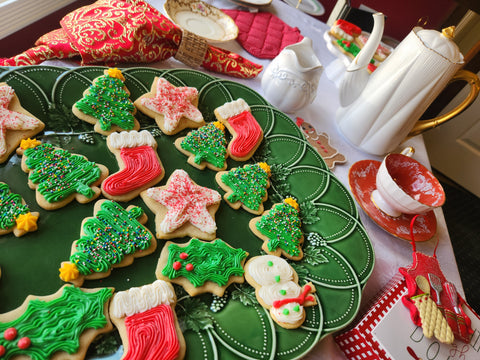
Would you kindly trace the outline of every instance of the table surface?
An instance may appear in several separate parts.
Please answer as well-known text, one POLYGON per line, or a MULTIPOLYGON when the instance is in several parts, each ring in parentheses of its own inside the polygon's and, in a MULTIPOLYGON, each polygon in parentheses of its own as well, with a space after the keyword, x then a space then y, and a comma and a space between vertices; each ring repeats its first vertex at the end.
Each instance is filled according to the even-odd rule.
MULTIPOLYGON (((341 75, 343 70, 336 58, 327 48, 322 36, 329 28, 326 24, 294 8, 279 0, 273 0, 271 5, 260 10, 272 12, 290 26, 299 28, 302 35, 312 39, 314 51, 324 68, 319 84, 317 95, 313 103, 289 116, 294 120, 298 116, 313 125, 318 132, 324 132, 329 135, 332 146, 347 157, 347 163, 337 164, 333 170, 337 178, 348 188, 348 170, 358 160, 370 159, 382 161, 382 157, 365 153, 350 145, 337 130, 335 123, 335 114, 339 106, 337 82, 332 74, 341 75)), ((397 238, 389 234, 373 222, 359 206, 360 217, 373 244, 375 252, 375 266, 373 272, 364 289, 361 307, 365 307, 398 271, 398 268, 412 263, 412 248, 409 242, 397 238)), ((432 255, 438 240, 437 257, 446 277, 456 285, 460 295, 465 296, 442 209, 435 209, 437 220, 437 233, 432 240, 417 244, 417 251, 432 255)), ((309 359, 326 360, 346 359, 330 335, 323 339, 304 359, 309 359)), ((430 169, 430 164, 422 136, 419 135, 405 142, 398 151, 407 146, 413 146, 415 150, 414 158, 430 169)), ((252 61, 267 67, 271 60, 257 59, 248 53, 234 40, 217 46, 237 53, 252 61)), ((256 79, 240 79, 216 73, 210 73, 211 75, 239 82, 262 94, 261 83, 262 72, 256 79)), ((245 9, 227 0, 202 0, 220 9, 245 9)), ((189 68, 173 58, 168 60, 148 65, 157 68, 189 68)), ((164 14, 163 6, 164 0, 146 0, 164 14)), ((72 64, 65 61, 51 60, 44 63, 46 65, 64 66, 72 64)))

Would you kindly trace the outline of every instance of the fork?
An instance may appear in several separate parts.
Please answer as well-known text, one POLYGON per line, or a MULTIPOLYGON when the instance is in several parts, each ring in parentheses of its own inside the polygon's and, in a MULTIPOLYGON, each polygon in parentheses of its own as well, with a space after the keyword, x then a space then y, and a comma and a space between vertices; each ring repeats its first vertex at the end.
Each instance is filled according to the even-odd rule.
POLYGON ((437 301, 436 302, 437 305, 441 305, 440 294, 443 290, 443 286, 442 285, 441 280, 437 275, 430 273, 429 272, 428 276, 430 283, 431 286, 434 290, 436 294, 437 301))

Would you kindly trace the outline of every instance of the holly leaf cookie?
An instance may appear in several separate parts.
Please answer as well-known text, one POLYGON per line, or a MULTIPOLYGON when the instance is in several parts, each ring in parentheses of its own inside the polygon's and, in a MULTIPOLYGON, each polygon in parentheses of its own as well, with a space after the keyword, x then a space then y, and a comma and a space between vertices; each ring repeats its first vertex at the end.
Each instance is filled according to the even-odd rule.
POLYGON ((44 129, 45 124, 21 106, 20 100, 15 93, 14 89, 6 83, 0 83, 0 164, 6 161, 12 152, 19 146, 21 141, 34 136, 44 129))

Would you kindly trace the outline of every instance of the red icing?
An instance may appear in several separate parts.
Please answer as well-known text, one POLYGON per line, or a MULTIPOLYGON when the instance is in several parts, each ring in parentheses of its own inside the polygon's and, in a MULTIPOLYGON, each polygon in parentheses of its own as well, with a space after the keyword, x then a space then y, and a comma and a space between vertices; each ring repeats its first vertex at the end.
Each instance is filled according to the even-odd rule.
POLYGON ((180 262, 176 261, 177 262, 174 262, 172 266, 174 270, 178 271, 179 270, 180 270, 182 266, 180 262))
POLYGON ((145 145, 135 147, 133 148, 122 148, 120 154, 125 166, 125 168, 107 178, 102 185, 103 190, 113 196, 123 195, 139 188, 150 182, 155 178, 161 175, 162 170, 155 151, 151 146, 145 145))
POLYGON ((312 290, 310 285, 306 284, 303 291, 298 298, 292 298, 277 300, 273 301, 273 306, 274 308, 278 308, 284 305, 295 302, 296 303, 300 303, 298 304, 303 305, 305 301, 314 301, 314 297, 310 295, 307 294, 312 290))
POLYGON ((244 158, 246 156, 254 149, 261 140, 263 135, 263 132, 260 126, 252 114, 248 111, 243 111, 243 112, 228 119, 228 122, 234 130, 236 134, 229 145, 229 150, 232 157, 244 158))
POLYGON ((180 349, 180 343, 177 334, 175 324, 175 316, 171 307, 165 303, 146 311, 126 317, 125 323, 128 339, 128 350, 123 360, 171 360, 176 359, 180 349))
POLYGON ((0 345, 0 357, 4 355, 6 352, 6 350, 4 346, 2 345, 0 345))
POLYGON ((6 329, 4 332, 4 338, 9 341, 11 341, 15 339, 17 335, 17 330, 14 328, 13 327, 6 329))
POLYGON ((26 337, 21 337, 23 338, 19 339, 18 344, 17 344, 20 349, 24 350, 30 347, 31 343, 31 342, 30 338, 26 337))
POLYGON ((180 258, 184 260, 187 259, 188 255, 187 253, 183 252, 179 255, 180 257, 180 258))
POLYGON ((188 263, 185 268, 187 271, 192 271, 194 268, 193 264, 189 263, 188 263))
POLYGON ((361 28, 354 24, 342 19, 338 19, 337 21, 336 19, 336 25, 338 25, 342 30, 348 34, 353 36, 357 36, 361 34, 361 28))

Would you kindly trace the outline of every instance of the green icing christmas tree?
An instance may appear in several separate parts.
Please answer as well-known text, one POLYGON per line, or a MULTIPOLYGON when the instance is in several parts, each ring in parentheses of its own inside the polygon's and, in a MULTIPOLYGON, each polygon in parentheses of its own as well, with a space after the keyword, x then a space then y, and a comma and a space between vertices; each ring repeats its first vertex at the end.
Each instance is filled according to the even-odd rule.
POLYGON ((20 215, 28 213, 29 209, 27 205, 22 204, 22 198, 20 195, 10 192, 10 189, 8 185, 0 182, 0 215, 1 213, 0 222, 0 230, 7 230, 14 226, 16 218, 20 215))
POLYGON ((83 231, 84 235, 76 242, 76 251, 70 257, 71 263, 75 265, 81 275, 88 275, 94 272, 106 272, 114 265, 119 263, 127 256, 141 250, 145 250, 151 246, 153 236, 137 219, 143 214, 143 210, 139 207, 133 207, 128 210, 123 209, 120 205, 112 201, 106 200, 101 203, 101 207, 94 217, 87 219, 83 225, 83 231))
POLYGON ((74 106, 82 112, 95 118, 98 119, 101 129, 105 131, 109 131, 112 125, 116 125, 125 130, 132 130, 134 127, 134 118, 133 114, 135 109, 134 103, 130 100, 128 91, 124 88, 123 76, 118 69, 110 69, 109 74, 101 76, 94 80, 87 93, 83 98, 76 102, 74 106))
POLYGON ((76 353, 79 348, 79 338, 86 329, 101 329, 107 325, 107 320, 104 314, 104 305, 112 295, 112 291, 106 287, 95 292, 85 292, 76 287, 66 286, 60 296, 50 301, 45 301, 37 299, 31 300, 23 313, 18 317, 8 322, 0 322, 0 348, 0 359, 8 359, 18 355, 25 355, 34 360, 41 360, 50 359, 53 354, 58 351, 64 351, 70 354, 76 353))
POLYGON ((92 198, 95 193, 89 186, 100 178, 101 174, 100 168, 93 162, 86 160, 83 156, 72 154, 63 149, 55 148, 53 145, 45 143, 25 150, 24 154, 27 158, 25 163, 30 171, 29 179, 34 184, 38 184, 37 190, 47 201, 51 203, 60 201, 75 193, 81 194, 88 198, 92 198))
POLYGON ((205 161, 213 165, 218 168, 222 168, 224 166, 227 154, 227 143, 224 131, 224 126, 219 122, 212 122, 196 130, 192 130, 183 140, 181 143, 181 148, 188 151, 194 155, 194 162, 199 165, 205 161))
POLYGON ((222 182, 231 189, 231 192, 226 199, 231 203, 240 202, 250 209, 254 210, 258 210, 260 206, 263 202, 267 193, 267 189, 269 182, 269 175, 270 169, 266 163, 261 163, 259 164, 252 164, 246 165, 242 168, 236 168, 224 173, 221 177, 222 182))
POLYGON ((281 203, 275 204, 269 212, 261 217, 259 221, 255 224, 258 231, 269 239, 267 245, 269 251, 273 252, 279 248, 292 257, 301 255, 301 243, 303 240, 303 236, 301 228, 301 221, 299 217, 298 206, 295 200, 288 198, 281 203))
POLYGON ((227 284, 231 276, 242 276, 244 272, 242 265, 242 261, 246 258, 247 254, 244 250, 232 248, 220 239, 210 242, 203 242, 193 237, 187 246, 182 247, 175 244, 168 245, 169 254, 167 263, 161 273, 171 279, 180 277, 184 277, 196 287, 201 286, 207 281, 211 281, 223 286, 227 284))

